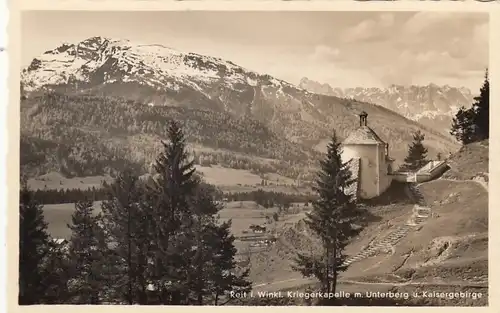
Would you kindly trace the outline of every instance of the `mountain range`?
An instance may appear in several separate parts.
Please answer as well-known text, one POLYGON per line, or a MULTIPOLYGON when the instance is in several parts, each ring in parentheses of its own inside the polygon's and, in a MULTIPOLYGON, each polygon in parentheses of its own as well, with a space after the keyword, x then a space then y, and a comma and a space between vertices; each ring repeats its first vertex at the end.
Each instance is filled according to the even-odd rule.
POLYGON ((369 87, 339 88, 334 88, 326 83, 320 83, 305 77, 300 80, 299 86, 311 92, 340 97, 378 104, 396 112, 408 118, 448 134, 452 119, 460 107, 471 107, 475 95, 468 89, 464 87, 457 88, 446 85, 440 86, 432 83, 425 86, 418 86, 414 85, 408 86, 397 85, 393 84, 386 88, 369 87))
POLYGON ((136 43, 128 40, 99 37, 93 37, 77 43, 66 43, 35 58, 21 73, 21 114, 22 153, 21 164, 30 168, 29 173, 33 175, 55 170, 78 176, 95 174, 91 168, 107 171, 119 164, 126 167, 130 163, 145 165, 152 161, 160 143, 159 139, 164 138, 166 122, 173 117, 183 124, 196 157, 225 166, 263 171, 284 171, 289 176, 305 175, 317 162, 334 129, 341 140, 359 125, 358 114, 362 111, 368 112, 368 123, 390 146, 392 155, 398 164, 405 156, 414 131, 421 130, 425 135, 430 157, 455 151, 459 146, 452 138, 382 106, 344 94, 333 95, 305 90, 304 86, 297 86, 267 74, 256 72, 219 58, 181 51, 160 45, 136 43))

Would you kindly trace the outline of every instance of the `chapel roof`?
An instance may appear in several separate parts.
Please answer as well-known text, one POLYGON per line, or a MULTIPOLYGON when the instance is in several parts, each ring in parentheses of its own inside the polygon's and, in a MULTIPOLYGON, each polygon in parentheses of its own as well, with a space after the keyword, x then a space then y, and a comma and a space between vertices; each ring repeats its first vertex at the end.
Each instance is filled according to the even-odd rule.
POLYGON ((347 138, 343 141, 343 144, 385 144, 385 143, 370 127, 366 126, 361 126, 349 134, 347 138))

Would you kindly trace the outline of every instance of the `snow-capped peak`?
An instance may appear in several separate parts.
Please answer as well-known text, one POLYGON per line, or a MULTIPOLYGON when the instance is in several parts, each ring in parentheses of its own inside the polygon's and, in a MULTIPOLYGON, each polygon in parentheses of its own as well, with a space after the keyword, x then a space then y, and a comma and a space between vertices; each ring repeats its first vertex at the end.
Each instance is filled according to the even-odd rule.
POLYGON ((273 78, 268 75, 262 75, 239 66, 231 62, 219 58, 192 53, 188 53, 158 44, 148 44, 140 42, 134 42, 127 39, 99 37, 95 36, 76 43, 66 43, 37 57, 22 72, 22 79, 25 90, 29 92, 40 88, 46 85, 66 84, 71 82, 102 85, 119 81, 124 82, 132 81, 150 86, 157 89, 166 87, 173 90, 178 90, 178 84, 188 85, 196 89, 200 89, 197 83, 206 84, 218 81, 225 84, 234 85, 239 83, 257 86, 261 80, 278 87, 291 84, 273 78))
POLYGON ((385 88, 363 87, 347 88, 343 89, 339 88, 333 88, 327 84, 321 84, 304 78, 299 86, 312 92, 344 97, 377 104, 383 106, 403 115, 408 118, 421 122, 430 121, 427 123, 435 127, 436 121, 440 122, 436 124, 448 125, 451 118, 460 106, 470 107, 473 101, 473 95, 469 89, 462 87, 453 87, 448 85, 440 86, 433 83, 421 86, 416 85, 406 86, 393 84, 385 88))

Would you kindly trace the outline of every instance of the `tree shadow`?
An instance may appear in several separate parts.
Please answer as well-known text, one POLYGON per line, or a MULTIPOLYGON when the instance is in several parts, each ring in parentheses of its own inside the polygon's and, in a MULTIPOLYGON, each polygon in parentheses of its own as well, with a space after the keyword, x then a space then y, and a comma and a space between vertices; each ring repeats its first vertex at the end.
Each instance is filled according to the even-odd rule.
POLYGON ((392 182, 388 189, 383 193, 379 196, 374 198, 368 199, 359 199, 358 202, 364 206, 371 207, 388 205, 395 204, 415 204, 414 202, 407 193, 406 188, 407 183, 392 181, 392 182))
POLYGON ((416 203, 408 194, 407 183, 393 181, 387 190, 381 195, 377 197, 369 199, 358 199, 359 211, 360 211, 357 223, 360 227, 365 227, 370 224, 380 222, 383 218, 375 213, 372 208, 391 205, 397 204, 404 205, 411 205, 416 203))
POLYGON ((367 208, 365 207, 362 207, 358 208, 359 213, 357 217, 356 224, 362 227, 366 227, 370 224, 380 222, 383 218, 380 216, 375 214, 367 208))

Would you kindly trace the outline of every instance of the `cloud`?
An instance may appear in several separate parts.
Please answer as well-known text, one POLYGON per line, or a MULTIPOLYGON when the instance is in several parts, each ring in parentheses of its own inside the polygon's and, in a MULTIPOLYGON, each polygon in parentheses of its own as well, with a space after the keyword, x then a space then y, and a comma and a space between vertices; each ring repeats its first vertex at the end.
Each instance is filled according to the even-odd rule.
POLYGON ((447 25, 454 24, 453 21, 457 19, 460 20, 460 13, 450 12, 418 12, 411 17, 404 25, 402 29, 404 33, 416 35, 429 30, 436 30, 436 24, 447 25))
POLYGON ((330 47, 325 45, 317 45, 319 46, 315 46, 313 53, 308 57, 313 61, 331 61, 338 60, 340 55, 340 50, 337 48, 330 47))
POLYGON ((349 43, 358 42, 368 42, 381 40, 390 37, 393 31, 393 27, 395 23, 395 18, 393 13, 380 13, 379 15, 369 19, 366 19, 353 26, 349 28, 341 35, 341 39, 345 42, 349 43))
POLYGON ((380 24, 382 27, 386 28, 394 26, 395 20, 394 14, 390 13, 384 13, 379 16, 380 24))
POLYGON ((475 26, 473 32, 473 37, 476 44, 483 45, 487 45, 489 41, 489 24, 487 23, 482 23, 475 26))

